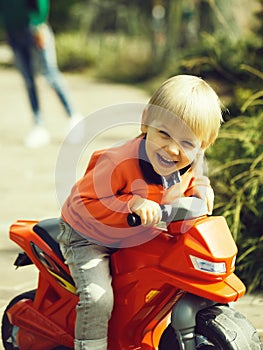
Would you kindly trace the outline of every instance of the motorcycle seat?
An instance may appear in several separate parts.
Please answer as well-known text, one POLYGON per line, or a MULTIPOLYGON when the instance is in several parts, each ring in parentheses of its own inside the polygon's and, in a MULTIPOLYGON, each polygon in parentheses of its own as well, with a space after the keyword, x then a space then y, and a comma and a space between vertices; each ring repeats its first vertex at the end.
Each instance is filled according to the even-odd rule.
POLYGON ((46 242, 62 261, 64 261, 65 260, 62 254, 60 249, 59 244, 57 241, 57 237, 60 232, 60 223, 59 218, 50 218, 52 219, 47 219, 39 221, 33 228, 34 232, 39 236, 46 242))

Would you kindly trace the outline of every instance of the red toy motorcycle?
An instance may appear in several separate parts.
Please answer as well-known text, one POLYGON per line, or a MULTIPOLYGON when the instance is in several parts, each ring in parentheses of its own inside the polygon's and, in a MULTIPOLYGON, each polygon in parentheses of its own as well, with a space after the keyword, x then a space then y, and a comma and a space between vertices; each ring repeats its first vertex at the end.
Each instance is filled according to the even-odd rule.
MULTIPOLYGON (((237 249, 225 220, 222 216, 208 217, 200 200, 196 198, 183 198, 173 207, 166 206, 163 211, 163 218, 167 223, 167 229, 160 229, 160 234, 150 241, 134 247, 120 249, 111 256, 111 265, 115 302, 109 326, 109 350, 247 350, 258 350, 262 348, 258 335, 252 325, 239 313, 227 304, 237 300, 245 293, 245 287, 234 273, 234 268, 237 249)), ((57 218, 41 221, 17 221, 10 227, 10 238, 25 251, 19 255, 15 263, 16 267, 34 263, 39 270, 38 288, 15 297, 8 305, 4 314, 2 324, 2 338, 5 350, 68 350, 73 349, 74 336, 75 306, 78 301, 74 284, 55 239, 60 230, 57 218)), ((132 215, 129 219, 131 225, 136 224, 136 218, 132 215)))

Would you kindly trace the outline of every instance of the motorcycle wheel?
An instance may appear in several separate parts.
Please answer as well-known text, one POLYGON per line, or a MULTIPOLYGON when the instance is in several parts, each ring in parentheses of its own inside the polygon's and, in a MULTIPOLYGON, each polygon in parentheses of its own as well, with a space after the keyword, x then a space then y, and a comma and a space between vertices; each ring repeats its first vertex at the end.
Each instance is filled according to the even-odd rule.
MULTIPOLYGON (((207 309, 202 310, 197 314, 196 337, 196 350, 262 350, 262 345, 255 329, 244 316, 235 310, 225 305, 218 305, 207 309)), ((180 346, 173 328, 170 324, 164 332, 160 340, 158 350, 180 350, 180 346)))
POLYGON ((3 345, 5 350, 17 350, 19 349, 16 343, 15 336, 16 332, 17 334, 18 327, 15 326, 11 324, 7 315, 7 311, 15 304, 19 301, 23 299, 24 299, 34 300, 35 294, 35 290, 25 292, 17 296, 13 299, 10 302, 6 308, 4 314, 3 314, 1 331, 2 333, 2 339, 3 345))

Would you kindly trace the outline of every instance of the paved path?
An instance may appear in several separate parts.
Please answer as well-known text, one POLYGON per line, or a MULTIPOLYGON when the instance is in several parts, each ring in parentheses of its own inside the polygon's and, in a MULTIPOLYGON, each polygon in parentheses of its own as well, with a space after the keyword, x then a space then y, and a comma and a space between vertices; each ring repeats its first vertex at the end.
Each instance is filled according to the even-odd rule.
MULTIPOLYGON (((8 226, 17 219, 41 219, 58 216, 60 209, 57 201, 54 180, 55 169, 58 153, 65 134, 67 122, 64 112, 55 95, 41 78, 38 82, 42 105, 48 127, 52 136, 51 144, 44 148, 32 150, 26 149, 23 145, 23 140, 31 125, 31 116, 22 82, 17 72, 13 70, 6 70, 0 69, 0 96, 1 120, 0 133, 1 173, 0 194, 1 198, 0 225, 0 318, 8 301, 17 294, 32 288, 36 285, 36 272, 32 266, 15 271, 12 265, 14 259, 19 249, 8 238, 8 226)), ((129 86, 107 84, 95 82, 83 76, 66 74, 65 77, 68 83, 74 101, 84 115, 88 115, 104 107, 128 102, 147 103, 148 97, 145 92, 129 86)), ((246 315, 258 330, 262 333, 263 329, 262 317, 263 313, 263 295, 256 296, 245 296, 237 303, 236 308, 246 315)), ((116 142, 131 134, 129 129, 119 132, 114 132, 98 139, 96 147, 116 142)))

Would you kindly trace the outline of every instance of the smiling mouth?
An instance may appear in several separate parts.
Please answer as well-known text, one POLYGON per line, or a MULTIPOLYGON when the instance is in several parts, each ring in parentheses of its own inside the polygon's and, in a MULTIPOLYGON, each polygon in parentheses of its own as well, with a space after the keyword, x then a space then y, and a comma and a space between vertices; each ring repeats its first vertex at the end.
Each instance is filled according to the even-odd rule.
POLYGON ((165 157, 164 157, 157 153, 157 157, 159 162, 163 167, 168 167, 166 168, 174 166, 177 162, 178 161, 174 161, 165 157))

